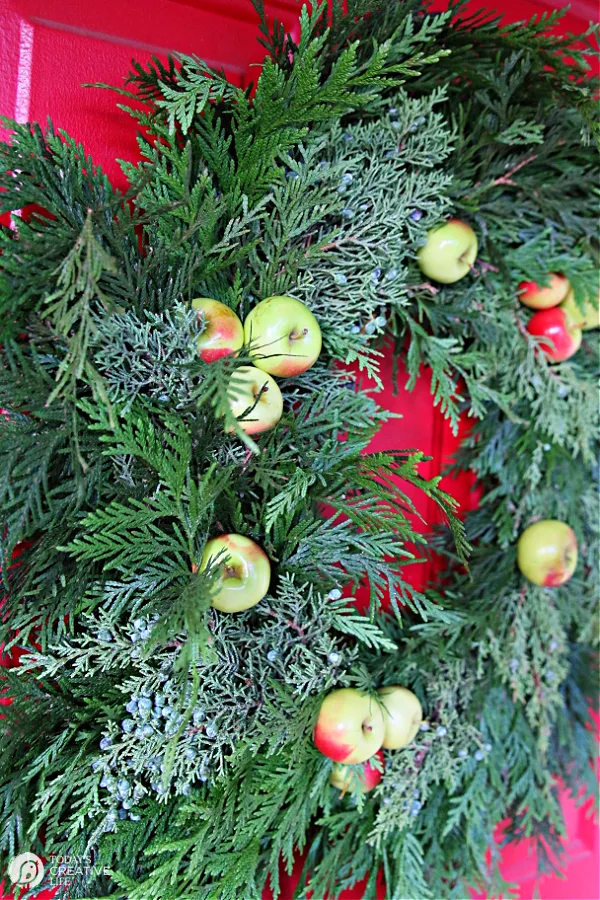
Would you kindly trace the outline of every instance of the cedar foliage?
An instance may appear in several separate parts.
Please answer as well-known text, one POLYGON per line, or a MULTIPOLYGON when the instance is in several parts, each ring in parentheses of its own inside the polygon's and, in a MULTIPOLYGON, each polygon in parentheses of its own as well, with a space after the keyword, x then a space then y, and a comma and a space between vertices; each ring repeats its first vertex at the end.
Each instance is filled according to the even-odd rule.
POLYGON ((563 271, 581 303, 598 289, 592 82, 587 76, 587 50, 549 33, 557 14, 505 28, 486 14, 467 16, 460 1, 434 16, 420 0, 335 2, 303 11, 298 45, 257 7, 267 57, 254 91, 237 89, 193 56, 135 65, 122 94, 142 101, 139 165, 124 165, 131 189, 121 195, 68 135, 14 122, 12 143, 0 149, 0 208, 35 208, 1 231, 0 498, 5 647, 25 649, 19 670, 6 670, 0 786, 3 860, 26 848, 58 854, 92 856, 106 872, 71 883, 69 897, 257 899, 266 883, 279 893, 278 863, 307 853, 297 896, 335 896, 368 875, 363 896, 374 897, 377 872, 383 871, 389 897, 462 898, 469 883, 496 895, 503 890, 493 833, 498 820, 512 818, 505 840, 534 836, 541 868, 552 866, 562 829, 556 775, 581 799, 594 794, 595 735, 586 727, 596 679, 598 568, 595 523, 597 333, 588 331, 575 358, 551 368, 522 334, 527 314, 514 299, 517 282, 563 271), (261 297, 289 291, 312 307, 324 332, 324 353, 310 372, 282 383, 286 411, 278 428, 252 441, 228 414, 227 384, 244 357, 205 365, 195 356, 194 337, 203 327, 187 309, 193 296, 214 296, 244 316, 261 297), (453 500, 419 474, 419 451, 366 452, 386 414, 360 385, 360 370, 377 379, 384 334, 392 335, 412 387, 422 364, 432 368, 434 400, 456 428, 460 415, 474 418, 455 465, 475 472, 483 490, 481 506, 460 525, 453 500), (320 701, 337 684, 371 690, 385 683, 406 683, 420 696, 429 725, 406 750, 387 754, 384 780, 368 797, 353 789, 342 799, 328 784, 331 766, 309 739, 320 701), (271 594, 252 611, 229 617, 210 609, 211 575, 196 572, 206 539, 223 530, 249 534, 264 547, 275 567, 271 594), (514 565, 516 536, 535 517, 561 517, 577 532, 582 560, 570 583, 550 592, 525 583, 514 565), (453 213, 469 220, 480 236, 480 254, 473 276, 439 290, 423 283, 414 256, 427 230, 453 213), (416 486, 442 507, 451 528, 427 541, 448 560, 443 582, 420 594, 405 582, 404 567, 424 551, 402 483, 416 486), (361 614, 349 603, 363 584, 369 607, 361 614))

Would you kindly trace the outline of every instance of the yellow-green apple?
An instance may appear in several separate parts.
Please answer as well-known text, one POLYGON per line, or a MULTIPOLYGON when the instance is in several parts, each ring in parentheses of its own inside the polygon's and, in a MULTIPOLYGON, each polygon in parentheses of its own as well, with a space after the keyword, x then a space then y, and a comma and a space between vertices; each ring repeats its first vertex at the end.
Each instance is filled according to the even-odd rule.
POLYGON ((330 784, 344 793, 353 788, 359 788, 362 794, 371 791, 381 780, 383 772, 384 762, 383 754, 380 749, 373 757, 362 764, 359 771, 353 769, 347 765, 335 763, 330 776, 330 784), (375 764, 374 759, 379 761, 380 769, 375 764))
POLYGON ((209 298, 196 298, 191 301, 192 308, 196 311, 199 323, 203 323, 204 327, 197 339, 197 346, 200 357, 209 364, 222 357, 236 353, 244 344, 244 335, 242 322, 233 310, 219 301, 209 298))
POLYGON ((273 296, 262 301, 253 308, 245 320, 244 325, 245 342, 256 366, 273 375, 289 377, 301 374, 312 366, 320 354, 322 343, 321 330, 315 317, 305 304, 291 296, 273 296))
POLYGON ((228 390, 228 399, 231 411, 239 420, 240 427, 249 435, 257 434, 271 429, 279 422, 283 409, 283 400, 281 392, 277 384, 270 375, 253 366, 241 366, 234 371, 230 379, 228 390))
POLYGON ((583 308, 578 305, 574 296, 574 292, 570 290, 565 299, 561 302, 560 307, 568 313, 575 324, 584 330, 588 330, 600 327, 600 291, 596 302, 586 301, 583 308))
POLYGON ((570 284, 568 280, 565 276, 555 273, 551 273, 548 278, 549 284, 545 286, 541 286, 533 281, 524 281, 519 284, 517 292, 519 301, 527 307, 538 310, 552 308, 561 303, 565 299, 570 288, 570 284))
POLYGON ((252 607, 259 603, 268 592, 271 572, 269 559, 260 546, 248 537, 237 534, 225 534, 209 540, 206 544, 199 569, 203 571, 210 566, 215 565, 220 569, 215 593, 211 605, 215 608, 224 612, 239 612, 252 607))
POLYGON ((351 688, 344 688, 333 691, 325 697, 319 712, 314 733, 314 743, 321 753, 336 762, 347 763, 363 763, 381 748, 384 734, 384 723, 383 716, 379 703, 374 697, 351 688))
POLYGON ((467 275, 476 259, 478 250, 478 242, 474 230, 466 223, 457 219, 451 219, 444 225, 428 232, 426 244, 420 248, 417 254, 418 263, 423 273, 428 277, 442 283, 454 283, 467 275))
POLYGON ((525 529, 519 538, 517 546, 517 560, 520 571, 531 582, 539 586, 554 587, 566 583, 574 573, 577 564, 578 554, 577 539, 572 529, 564 522, 552 519, 539 521, 525 529))
POLYGON ((388 749, 397 749, 405 747, 413 741, 423 721, 423 715, 420 701, 412 691, 399 685, 382 687, 378 692, 383 709, 385 730, 382 746, 388 749))
POLYGON ((574 355, 581 345, 582 337, 582 330, 571 318, 567 311, 559 307, 541 310, 533 314, 527 325, 527 331, 534 336, 544 338, 540 343, 540 350, 553 362, 562 362, 574 355))

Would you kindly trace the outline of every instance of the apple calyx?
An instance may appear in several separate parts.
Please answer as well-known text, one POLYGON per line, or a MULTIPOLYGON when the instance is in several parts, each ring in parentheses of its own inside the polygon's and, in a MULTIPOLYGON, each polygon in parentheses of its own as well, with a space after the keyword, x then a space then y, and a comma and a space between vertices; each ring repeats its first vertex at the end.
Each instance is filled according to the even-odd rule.
POLYGON ((210 567, 216 567, 216 576, 211 604, 215 608, 225 613, 235 613, 244 611, 258 604, 268 592, 271 574, 269 559, 262 548, 251 539, 244 535, 229 533, 212 538, 207 541, 199 568, 201 572, 210 567))

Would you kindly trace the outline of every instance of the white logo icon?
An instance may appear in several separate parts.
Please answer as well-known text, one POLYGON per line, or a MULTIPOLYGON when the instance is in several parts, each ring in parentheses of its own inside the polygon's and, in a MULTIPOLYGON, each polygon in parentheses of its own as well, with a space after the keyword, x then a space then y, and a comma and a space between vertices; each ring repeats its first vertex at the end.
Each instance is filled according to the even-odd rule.
POLYGON ((8 874, 13 884, 22 886, 35 887, 42 881, 44 874, 44 866, 41 859, 33 853, 29 852, 25 852, 15 857, 11 862, 8 870, 8 874))

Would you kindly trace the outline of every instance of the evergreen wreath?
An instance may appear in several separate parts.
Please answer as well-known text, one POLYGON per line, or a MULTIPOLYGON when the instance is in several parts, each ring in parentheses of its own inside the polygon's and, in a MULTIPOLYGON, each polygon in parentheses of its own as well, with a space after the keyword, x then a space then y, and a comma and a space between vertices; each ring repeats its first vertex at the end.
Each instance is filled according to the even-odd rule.
POLYGON ((505 840, 534 837, 541 868, 552 866, 562 831, 558 778, 582 801, 595 793, 596 738, 588 723, 596 679, 597 599, 597 332, 585 330, 579 352, 558 366, 516 293, 524 280, 554 287, 550 272, 569 280, 572 321, 593 326, 598 260, 594 85, 587 62, 594 35, 562 39, 551 34, 558 13, 508 27, 486 14, 468 15, 461 0, 434 15, 423 1, 349 0, 302 10, 299 42, 268 21, 256 0, 267 55, 254 89, 241 90, 193 56, 135 66, 122 93, 140 125, 141 163, 123 165, 131 188, 120 194, 68 134, 11 122, 12 142, 1 147, 0 210, 24 213, 0 232, 1 368, 2 637, 6 653, 20 651, 20 666, 4 670, 3 748, 0 770, 2 862, 27 848, 41 855, 87 855, 102 867, 73 879, 57 896, 155 900, 259 898, 266 884, 279 894, 279 865, 306 855, 297 896, 332 897, 368 876, 363 897, 373 899, 380 870, 390 898, 463 898, 472 884, 497 896, 507 888, 497 868, 496 824, 510 816, 505 840), (482 504, 461 523, 453 500, 419 473, 420 451, 368 452, 369 442, 387 415, 360 385, 361 370, 378 380, 383 337, 390 334, 413 386, 422 363, 431 368, 434 399, 456 429, 460 416, 473 417, 455 466, 476 473, 482 504), (323 350, 312 368, 277 380, 282 404, 280 424, 259 434, 249 425, 266 394, 239 408, 240 368, 258 361, 251 341, 234 356, 202 360, 210 319, 199 297, 217 300, 245 320, 264 298, 291 296, 312 310, 322 332, 323 350), (376 690, 403 684, 425 717, 410 743, 343 769, 315 748, 313 729, 334 689, 349 689, 383 717, 376 690), (233 614, 213 607, 223 588, 225 550, 206 560, 206 541, 222 534, 242 535, 261 546, 271 565, 270 591, 255 607, 233 614), (579 564, 565 586, 543 587, 522 576, 517 565, 516 540, 532 522, 555 519, 569 524, 579 546, 579 564), (480 249, 466 276, 448 285, 423 278, 416 254, 451 216, 468 222, 480 249), (415 486, 440 505, 450 527, 423 543, 402 483, 415 486), (420 593, 405 582, 404 567, 420 552, 439 552, 447 562, 441 582, 420 593), (368 609, 351 603, 360 585, 367 585, 368 609))

